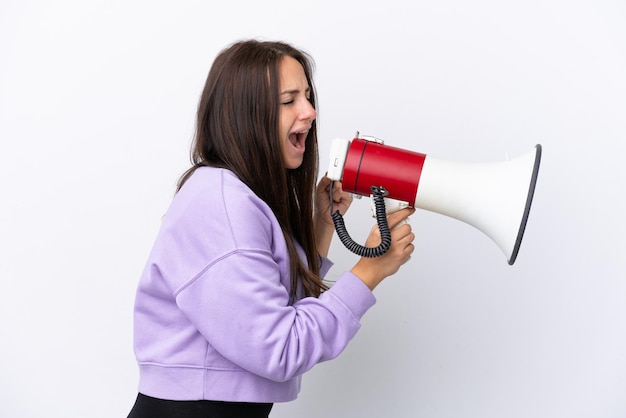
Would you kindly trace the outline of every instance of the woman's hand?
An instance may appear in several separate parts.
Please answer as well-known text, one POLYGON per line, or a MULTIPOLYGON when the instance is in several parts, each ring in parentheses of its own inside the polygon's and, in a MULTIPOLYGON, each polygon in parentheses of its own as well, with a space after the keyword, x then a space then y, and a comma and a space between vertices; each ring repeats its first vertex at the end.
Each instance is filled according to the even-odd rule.
MULTIPOLYGON (((334 224, 330 212, 331 205, 330 194, 330 188, 331 180, 325 175, 319 182, 316 188, 314 199, 314 219, 313 219, 317 242, 318 250, 323 257, 327 256, 330 245, 334 232, 334 224)), ((334 211, 339 210, 342 215, 344 215, 352 203, 353 198, 351 194, 343 191, 341 182, 335 181, 333 185, 332 207, 334 211)))
MULTIPOLYGON (((314 215, 316 222, 318 221, 326 223, 332 226, 334 225, 330 214, 331 203, 330 200, 330 188, 331 180, 325 175, 319 182, 316 188, 315 195, 315 211, 314 215)), ((339 210, 342 215, 345 215, 353 200, 352 194, 343 191, 341 182, 335 181, 333 185, 333 201, 332 203, 333 211, 339 210)))
MULTIPOLYGON (((408 261, 414 249, 413 241, 415 237, 410 225, 402 222, 415 212, 415 208, 406 208, 388 215, 388 224, 391 231, 391 245, 388 251, 381 256, 373 258, 362 257, 350 271, 358 277, 372 290, 387 277, 396 273, 402 265, 408 261)), ((381 240, 380 233, 378 226, 374 226, 365 244, 368 247, 375 247, 380 244, 381 240)))

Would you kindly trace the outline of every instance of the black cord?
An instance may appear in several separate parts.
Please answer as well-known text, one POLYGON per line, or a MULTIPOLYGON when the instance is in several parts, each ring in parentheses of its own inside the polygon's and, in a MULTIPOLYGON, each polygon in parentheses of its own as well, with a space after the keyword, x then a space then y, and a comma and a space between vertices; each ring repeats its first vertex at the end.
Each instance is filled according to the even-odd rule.
POLYGON ((376 247, 366 247, 359 244, 352 240, 346 229, 343 218, 339 210, 333 212, 333 182, 331 182, 330 189, 330 204, 331 216, 337 233, 344 246, 354 253, 362 257, 372 258, 380 256, 387 252, 391 245, 391 232, 388 226, 384 198, 387 192, 383 187, 375 186, 371 186, 375 207, 376 217, 381 236, 381 243, 376 247))

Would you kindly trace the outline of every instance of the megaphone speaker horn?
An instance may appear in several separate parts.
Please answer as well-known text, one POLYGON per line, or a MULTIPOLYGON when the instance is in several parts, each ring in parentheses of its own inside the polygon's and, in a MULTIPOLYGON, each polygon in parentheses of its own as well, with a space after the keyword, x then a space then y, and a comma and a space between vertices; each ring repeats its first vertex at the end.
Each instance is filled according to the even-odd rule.
POLYGON ((510 266, 514 263, 520 248, 531 207, 541 156, 541 145, 536 145, 534 149, 514 159, 496 163, 480 164, 452 162, 430 157, 425 158, 414 206, 458 219, 479 229, 493 240, 506 256, 510 266))

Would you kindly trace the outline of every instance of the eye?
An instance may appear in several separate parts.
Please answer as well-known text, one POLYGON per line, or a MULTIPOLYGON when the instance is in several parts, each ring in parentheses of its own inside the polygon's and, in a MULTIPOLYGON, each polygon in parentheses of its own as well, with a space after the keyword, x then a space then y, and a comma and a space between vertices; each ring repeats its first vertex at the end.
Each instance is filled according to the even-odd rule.
POLYGON ((285 101, 284 101, 280 104, 285 105, 290 105, 294 103, 294 101, 292 98, 291 100, 285 101))

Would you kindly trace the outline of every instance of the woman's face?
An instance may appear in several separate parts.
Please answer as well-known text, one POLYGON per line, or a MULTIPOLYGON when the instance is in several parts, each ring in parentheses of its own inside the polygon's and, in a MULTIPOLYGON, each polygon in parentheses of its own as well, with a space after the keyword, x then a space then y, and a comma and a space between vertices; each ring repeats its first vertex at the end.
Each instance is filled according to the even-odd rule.
POLYGON ((316 116, 316 112, 310 102, 310 87, 307 81, 302 65, 292 57, 285 56, 280 63, 280 87, 279 132, 282 152, 285 165, 288 169, 298 168, 302 163, 305 150, 305 141, 312 123, 316 116))

